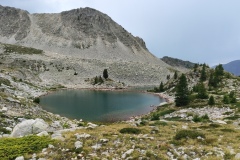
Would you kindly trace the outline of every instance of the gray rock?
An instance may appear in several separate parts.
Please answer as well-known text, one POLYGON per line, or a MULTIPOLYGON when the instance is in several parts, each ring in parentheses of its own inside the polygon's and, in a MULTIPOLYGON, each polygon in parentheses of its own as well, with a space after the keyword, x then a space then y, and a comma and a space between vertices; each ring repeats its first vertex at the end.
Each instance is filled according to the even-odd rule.
POLYGON ((35 134, 39 133, 43 131, 46 131, 48 127, 48 125, 44 120, 40 119, 29 119, 31 120, 26 120, 16 125, 13 130, 11 136, 14 137, 18 137, 25 136, 31 134, 35 134))
POLYGON ((3 112, 7 112, 8 108, 7 110, 7 107, 2 107, 1 111, 3 112))
POLYGON ((87 133, 80 134, 76 133, 75 135, 77 139, 86 138, 90 138, 92 136, 89 134, 85 134, 87 133))
POLYGON ((240 160, 240 153, 237 153, 234 158, 237 160, 240 160))
POLYGON ((52 149, 55 148, 51 143, 50 145, 49 143, 48 148, 52 149))
POLYGON ((87 125, 89 127, 86 127, 92 129, 97 127, 99 125, 94 124, 89 122, 87 125))
POLYGON ((49 135, 47 131, 43 131, 39 133, 38 132, 37 136, 48 136, 49 135))
POLYGON ((81 148, 83 147, 83 143, 79 141, 76 141, 74 144, 76 149, 81 148))
POLYGON ((53 139, 64 141, 65 139, 62 135, 62 133, 58 131, 54 132, 51 136, 52 140, 53 139))
POLYGON ((109 139, 100 139, 100 143, 104 144, 102 143, 108 143, 109 141, 109 139))
POLYGON ((96 150, 97 150, 101 148, 102 144, 98 144, 98 143, 95 145, 91 147, 96 150))
POLYGON ((132 154, 134 151, 134 149, 130 149, 124 153, 121 157, 124 159, 128 156, 132 154))

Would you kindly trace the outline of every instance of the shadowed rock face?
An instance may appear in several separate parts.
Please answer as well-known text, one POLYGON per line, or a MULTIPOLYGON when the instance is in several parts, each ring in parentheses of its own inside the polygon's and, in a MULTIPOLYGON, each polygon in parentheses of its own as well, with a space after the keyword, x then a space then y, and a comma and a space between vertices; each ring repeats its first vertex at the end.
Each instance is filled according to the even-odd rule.
POLYGON ((9 7, 4 7, 0 5, 0 35, 4 37, 10 37, 14 36, 15 40, 19 41, 20 40, 24 39, 26 37, 30 30, 31 21, 28 15, 29 13, 26 11, 9 7))

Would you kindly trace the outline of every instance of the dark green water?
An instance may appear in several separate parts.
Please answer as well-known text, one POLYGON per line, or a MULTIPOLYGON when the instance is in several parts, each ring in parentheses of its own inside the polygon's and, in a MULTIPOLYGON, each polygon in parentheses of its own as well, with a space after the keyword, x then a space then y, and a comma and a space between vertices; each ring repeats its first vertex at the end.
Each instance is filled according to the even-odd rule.
POLYGON ((111 122, 121 120, 125 120, 132 116, 142 115, 147 113, 153 109, 150 105, 157 105, 164 101, 157 96, 149 94, 133 92, 123 92, 105 91, 83 90, 64 90, 57 92, 44 96, 40 98, 40 105, 46 110, 53 113, 70 118, 88 120, 88 121, 111 122))

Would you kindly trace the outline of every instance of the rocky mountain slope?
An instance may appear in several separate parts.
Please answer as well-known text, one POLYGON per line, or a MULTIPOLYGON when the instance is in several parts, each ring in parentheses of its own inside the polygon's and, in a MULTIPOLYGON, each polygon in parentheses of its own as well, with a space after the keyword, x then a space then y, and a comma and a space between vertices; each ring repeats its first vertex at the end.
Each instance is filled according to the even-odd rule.
MULTIPOLYGON (((112 79, 123 82, 128 85, 147 85, 158 84, 160 80, 164 81, 167 75, 171 74, 170 66, 158 59, 147 50, 145 43, 141 38, 135 37, 115 22, 108 16, 96 10, 89 8, 84 8, 76 9, 59 13, 49 14, 30 14, 26 11, 14 8, 0 6, 0 42, 4 43, 13 44, 30 47, 43 50, 42 54, 34 55, 36 54, 26 55, 19 54, 17 55, 10 55, 19 52, 16 50, 7 56, 14 61, 17 57, 23 61, 40 61, 47 68, 47 73, 45 69, 37 71, 42 82, 56 83, 78 85, 85 83, 86 79, 101 75, 104 68, 108 69, 112 79), (79 76, 72 76, 76 71, 79 76)), ((6 50, 2 47, 1 51, 6 53, 6 50)))
POLYGON ((177 67, 190 69, 193 68, 196 63, 193 63, 189 61, 184 61, 179 59, 166 56, 165 56, 162 58, 160 59, 171 66, 177 67))
POLYGON ((224 70, 225 70, 237 76, 240 76, 240 60, 237 60, 230 62, 226 64, 223 64, 223 66, 224 70))

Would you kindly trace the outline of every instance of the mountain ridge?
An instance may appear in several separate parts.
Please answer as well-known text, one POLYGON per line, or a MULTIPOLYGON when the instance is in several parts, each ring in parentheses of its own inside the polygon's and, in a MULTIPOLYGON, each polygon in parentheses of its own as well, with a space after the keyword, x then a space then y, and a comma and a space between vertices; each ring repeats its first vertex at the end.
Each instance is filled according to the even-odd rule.
POLYGON ((123 27, 119 25, 108 16, 107 15, 89 7, 85 8, 75 9, 68 11, 64 11, 60 13, 45 13, 41 14, 37 13, 33 14, 29 14, 29 12, 9 7, 0 6, 0 14, 4 15, 0 20, 1 24, 0 29, 0 41, 3 43, 18 44, 59 53, 64 54, 77 54, 83 58, 96 59, 100 59, 102 60, 107 59, 116 60, 147 61, 157 63, 162 63, 157 60, 155 56, 148 51, 144 41, 140 37, 135 37, 130 33, 126 31, 123 27), (7 23, 10 25, 3 25, 7 23), (18 25, 16 27, 12 24, 18 25))
POLYGON ((240 60, 236 60, 232 61, 226 64, 223 64, 223 66, 224 70, 225 70, 237 76, 240 76, 240 60))
MULTIPOLYGON (((86 87, 86 80, 101 75, 104 69, 108 69, 112 79, 116 81, 120 81, 128 85, 155 85, 160 83, 160 81, 166 81, 166 77, 173 74, 172 67, 167 64, 156 57, 148 51, 144 41, 140 37, 135 37, 105 14, 91 8, 85 8, 75 9, 58 13, 37 13, 31 14, 26 11, 10 7, 6 7, 0 6, 0 15, 4 15, 0 17, 0 42, 3 43, 2 52, 11 60, 16 62, 16 57, 23 60, 19 61, 24 65, 23 61, 41 61, 39 65, 44 65, 48 70, 38 70, 36 75, 39 76, 40 81, 49 84, 55 83, 69 86, 74 88, 74 86, 82 87, 86 87), (29 55, 23 55, 16 52, 18 52, 15 48, 21 48, 21 46, 34 48, 43 50, 43 54, 37 55, 33 54, 29 55), (10 46, 10 50, 16 50, 10 54, 4 49, 9 44, 14 44, 19 46, 10 46), (78 75, 70 76, 74 73, 78 73, 78 75)), ((32 68, 32 63, 25 67, 32 68)), ((12 63, 8 65, 16 66, 12 63)))

